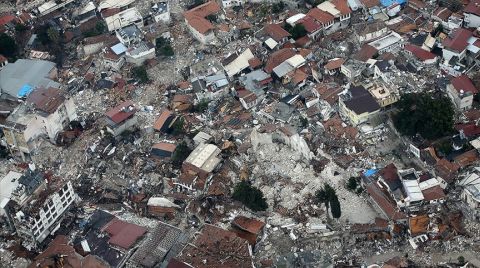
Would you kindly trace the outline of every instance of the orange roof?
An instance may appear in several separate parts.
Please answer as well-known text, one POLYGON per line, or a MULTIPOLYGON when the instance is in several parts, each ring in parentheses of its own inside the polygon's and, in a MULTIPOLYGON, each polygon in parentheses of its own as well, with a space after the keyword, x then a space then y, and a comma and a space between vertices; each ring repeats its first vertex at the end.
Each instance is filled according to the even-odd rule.
POLYGON ((409 226, 411 235, 414 236, 424 234, 427 232, 430 221, 429 217, 426 215, 418 215, 420 216, 411 217, 409 220, 409 226))
POLYGON ((175 144, 167 143, 161 142, 163 143, 158 143, 153 145, 152 148, 157 149, 164 151, 172 152, 173 154, 174 150, 175 152, 176 146, 175 144))
POLYGON ((289 32, 284 29, 278 24, 267 24, 264 28, 264 32, 276 41, 278 42, 282 40, 284 38, 291 36, 289 32))
POLYGON ((254 57, 254 58, 248 60, 248 62, 251 68, 255 68, 259 67, 262 63, 261 60, 257 59, 259 58, 254 57))
POLYGON ((159 117, 155 122, 153 128, 158 131, 160 131, 169 117, 173 115, 173 113, 172 112, 168 110, 164 110, 159 117))
POLYGON ((333 59, 328 62, 324 67, 326 70, 334 70, 340 68, 341 66, 345 61, 344 59, 340 58, 336 59, 333 59))
POLYGON ((205 17, 216 13, 220 11, 220 5, 214 1, 210 1, 185 12, 184 15, 189 25, 195 29, 199 32, 203 34, 215 28, 205 17))

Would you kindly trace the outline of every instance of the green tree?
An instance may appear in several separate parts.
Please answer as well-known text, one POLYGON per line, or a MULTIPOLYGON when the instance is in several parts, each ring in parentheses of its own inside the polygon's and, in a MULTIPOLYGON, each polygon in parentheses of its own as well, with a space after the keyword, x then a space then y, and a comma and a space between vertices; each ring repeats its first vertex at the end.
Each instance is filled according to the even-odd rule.
POLYGON ((399 111, 394 117, 394 123, 399 132, 404 135, 413 136, 418 134, 427 139, 434 139, 448 135, 452 132, 454 120, 454 110, 450 99, 444 96, 439 96, 435 97, 431 94, 425 93, 413 93, 402 96, 400 101, 396 105, 399 111))
POLYGON ((189 155, 191 152, 190 148, 189 148, 185 142, 186 141, 183 141, 177 145, 175 150, 173 154, 171 159, 174 166, 178 168, 181 166, 184 161, 189 155))
POLYGON ((156 47, 157 55, 166 56, 172 56, 174 55, 174 51, 171 45, 170 40, 167 39, 162 37, 160 37, 156 39, 156 47))
POLYGON ((0 34, 0 54, 2 54, 7 57, 11 57, 15 55, 17 50, 17 46, 14 39, 8 35, 4 33, 0 34))
POLYGON ((282 12, 285 8, 286 5, 285 4, 283 1, 280 1, 280 2, 272 4, 272 10, 271 8, 272 13, 278 13, 282 12))
POLYGON ((15 31, 18 32, 24 32, 29 29, 23 24, 19 23, 18 23, 16 24, 15 25, 15 31))
POLYGON ((98 21, 95 26, 95 30, 98 34, 102 34, 102 33, 106 32, 107 28, 104 22, 102 21, 98 21))
POLYGON ((138 80, 139 83, 144 84, 149 82, 150 81, 145 66, 137 66, 132 69, 132 73, 134 78, 138 80))
POLYGON ((184 119, 181 117, 176 120, 175 121, 172 126, 172 134, 175 135, 183 134, 184 132, 184 119))
POLYGON ((59 44, 61 40, 59 31, 52 27, 50 27, 49 29, 48 27, 47 34, 48 38, 51 42, 55 44, 59 44))
POLYGON ((233 194, 232 198, 240 202, 250 209, 254 211, 262 211, 267 210, 268 206, 262 192, 258 189, 252 186, 249 182, 245 181, 241 181, 235 185, 233 194))
POLYGON ((208 99, 201 99, 194 107, 194 112, 204 113, 202 112, 204 112, 208 109, 208 105, 209 101, 208 99))
POLYGON ((307 35, 307 32, 305 28, 302 24, 297 24, 293 27, 292 28, 289 24, 285 24, 284 28, 291 34, 292 38, 296 40, 307 35))
POLYGON ((341 214, 341 208, 339 200, 337 195, 334 195, 332 198, 332 199, 330 202, 331 211, 333 218, 337 219, 340 218, 341 214))
POLYGON ((319 190, 317 190, 315 196, 318 203, 322 203, 325 204, 327 212, 330 208, 333 218, 338 218, 341 216, 340 205, 338 198, 335 191, 330 185, 326 184, 325 183, 323 188, 319 190))
POLYGON ((457 260, 460 265, 464 265, 465 263, 465 258, 463 256, 459 256, 457 259, 457 260))
POLYGON ((358 185, 357 178, 355 177, 350 177, 348 180, 346 187, 347 189, 351 191, 355 191, 357 189, 358 185))

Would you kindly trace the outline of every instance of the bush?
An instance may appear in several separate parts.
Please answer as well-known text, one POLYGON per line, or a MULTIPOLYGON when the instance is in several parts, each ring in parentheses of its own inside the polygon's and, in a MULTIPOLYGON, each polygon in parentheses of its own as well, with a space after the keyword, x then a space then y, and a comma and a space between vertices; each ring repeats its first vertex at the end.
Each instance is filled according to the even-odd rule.
POLYGON ((165 38, 161 37, 160 37, 156 39, 156 51, 157 55, 164 56, 172 56, 174 55, 174 51, 171 45, 169 40, 165 38))
POLYGON ((107 31, 107 27, 103 21, 98 21, 93 29, 91 29, 83 33, 84 37, 91 37, 99 35, 104 33, 107 31))
POLYGON ((285 4, 283 1, 280 1, 280 2, 272 4, 272 10, 271 8, 272 13, 278 13, 282 12, 285 8, 286 5, 285 4))
POLYGON ((465 263, 465 258, 463 256, 459 256, 457 259, 457 260, 460 265, 464 265, 465 263))
POLYGON ((232 198, 240 202, 250 209, 254 211, 262 211, 267 210, 268 206, 262 192, 258 189, 252 186, 248 181, 242 181, 235 185, 235 186, 232 198))
POLYGON ((183 134, 184 132, 184 119, 180 117, 176 120, 175 121, 172 126, 172 134, 175 135, 183 134))
POLYGON ((297 24, 293 27, 292 28, 289 24, 285 24, 285 30, 287 30, 291 35, 294 40, 296 40, 307 35, 307 32, 304 26, 300 24, 297 24))
POLYGON ((133 76, 139 83, 144 84, 149 82, 149 78, 145 66, 143 66, 133 67, 132 72, 133 76))

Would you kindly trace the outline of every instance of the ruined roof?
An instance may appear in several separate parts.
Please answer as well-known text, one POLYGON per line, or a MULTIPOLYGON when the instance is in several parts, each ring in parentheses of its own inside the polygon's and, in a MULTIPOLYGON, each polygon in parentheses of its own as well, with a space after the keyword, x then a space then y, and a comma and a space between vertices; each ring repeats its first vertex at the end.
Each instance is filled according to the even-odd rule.
POLYGON ((248 243, 245 239, 240 238, 233 232, 208 224, 206 224, 203 228, 200 233, 191 244, 187 245, 180 256, 177 258, 195 267, 224 267, 251 268, 251 259, 249 251, 248 243), (231 257, 235 255, 235 259, 231 257))
POLYGON ((324 67, 327 70, 334 70, 340 68, 341 66, 345 61, 345 60, 341 58, 337 58, 329 61, 324 67))
POLYGON ((124 121, 132 116, 136 113, 136 109, 133 102, 131 101, 126 101, 108 111, 105 115, 116 124, 122 123, 124 121))
POLYGON ((366 44, 364 44, 358 52, 354 55, 354 59, 358 60, 359 61, 365 62, 373 57, 378 51, 376 48, 370 45, 366 44))
POLYGON ((103 262, 103 261, 92 255, 88 255, 84 257, 77 253, 73 247, 69 244, 69 240, 66 236, 62 235, 57 235, 49 245, 47 249, 42 252, 42 253, 35 257, 34 261, 28 266, 29 268, 44 267, 56 267, 56 261, 58 256, 62 256, 63 262, 65 264, 69 264, 70 267, 81 268, 105 268, 110 266, 103 262))
POLYGON ((264 28, 264 32, 276 41, 278 42, 282 40, 284 38, 290 37, 291 35, 289 32, 282 28, 280 24, 267 24, 264 28))
POLYGON ((453 29, 451 36, 450 36, 443 40, 443 45, 444 47, 454 51, 460 52, 464 50, 468 45, 468 39, 472 36, 472 32, 466 29, 462 28, 458 28, 454 30, 453 29))
POLYGON ((454 158, 454 162, 460 166, 460 168, 463 168, 468 166, 478 161, 479 157, 478 152, 476 149, 472 149, 454 158))
POLYGON ((428 226, 430 222, 430 218, 426 215, 420 215, 413 217, 409 218, 409 226, 410 232, 413 237, 416 236, 423 234, 426 234, 428 230, 428 226))
POLYGON ((315 7, 315 8, 310 9, 308 13, 306 15, 311 17, 323 24, 326 24, 333 21, 334 20, 334 16, 329 13, 319 9, 315 7))
POLYGON ((451 78, 451 83, 456 90, 460 93, 462 92, 466 93, 469 92, 473 94, 477 94, 479 92, 477 88, 474 85, 468 76, 464 74, 461 75, 452 79, 451 78))
POLYGON ((451 183, 455 177, 458 170, 460 168, 458 164, 454 163, 451 162, 444 158, 440 159, 435 166, 435 170, 436 170, 438 176, 439 176, 448 183, 451 183))
POLYGON ((399 177, 397 172, 397 168, 394 163, 390 163, 390 164, 386 166, 382 169, 379 172, 380 175, 385 182, 387 184, 391 191, 394 191, 400 187, 401 187, 401 181, 399 177))
POLYGON ((480 16, 480 0, 471 0, 468 5, 464 8, 463 12, 465 13, 469 13, 474 14, 478 16, 480 16))
POLYGON ((437 58, 436 57, 436 55, 415 45, 410 44, 406 44, 404 48, 406 49, 404 50, 410 51, 414 56, 420 60, 424 61, 437 58))
POLYGON ((386 28, 386 23, 381 20, 375 20, 377 21, 360 23, 354 26, 354 28, 355 32, 359 35, 367 35, 367 34, 376 32, 385 28, 386 28))
MULTIPOLYGON (((178 242, 177 242, 181 234, 181 230, 171 225, 159 221, 158 223, 147 238, 138 248, 129 260, 128 262, 143 267, 155 267, 161 263, 166 257, 166 256, 170 251, 178 242)), ((177 264, 170 261, 168 267, 177 268, 189 267, 191 266, 181 265, 181 261, 177 264)))
POLYGON ((233 225, 245 231, 255 234, 259 234, 265 225, 265 223, 261 221, 243 216, 238 216, 232 221, 232 225, 233 225))
POLYGON ((133 224, 114 218, 101 229, 106 232, 111 236, 108 242, 113 245, 118 246, 124 249, 128 249, 142 236, 146 233, 147 229, 144 227, 133 224))
POLYGON ((378 0, 360 0, 361 3, 367 8, 371 8, 377 6, 381 5, 380 4, 380 1, 378 0))
POLYGON ((199 32, 203 34, 215 28, 210 21, 206 19, 207 16, 212 15, 220 11, 220 7, 218 3, 214 1, 209 1, 192 9, 185 12, 184 16, 190 25, 190 26, 194 28, 199 32))
POLYGON ((60 89, 51 87, 47 88, 38 88, 33 91, 27 98, 27 103, 33 105, 35 109, 37 109, 48 114, 54 113, 58 108, 65 100, 64 92, 60 89))

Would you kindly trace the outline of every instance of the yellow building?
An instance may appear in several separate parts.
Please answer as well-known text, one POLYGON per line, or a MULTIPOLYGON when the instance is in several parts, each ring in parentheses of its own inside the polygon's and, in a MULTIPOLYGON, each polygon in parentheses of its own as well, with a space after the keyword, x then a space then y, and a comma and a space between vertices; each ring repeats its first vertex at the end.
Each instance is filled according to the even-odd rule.
POLYGON ((340 98, 339 105, 340 111, 344 116, 348 118, 352 125, 357 125, 365 122, 375 115, 379 113, 381 107, 380 106, 372 95, 362 86, 357 86, 350 89, 348 94, 344 98, 340 98))

